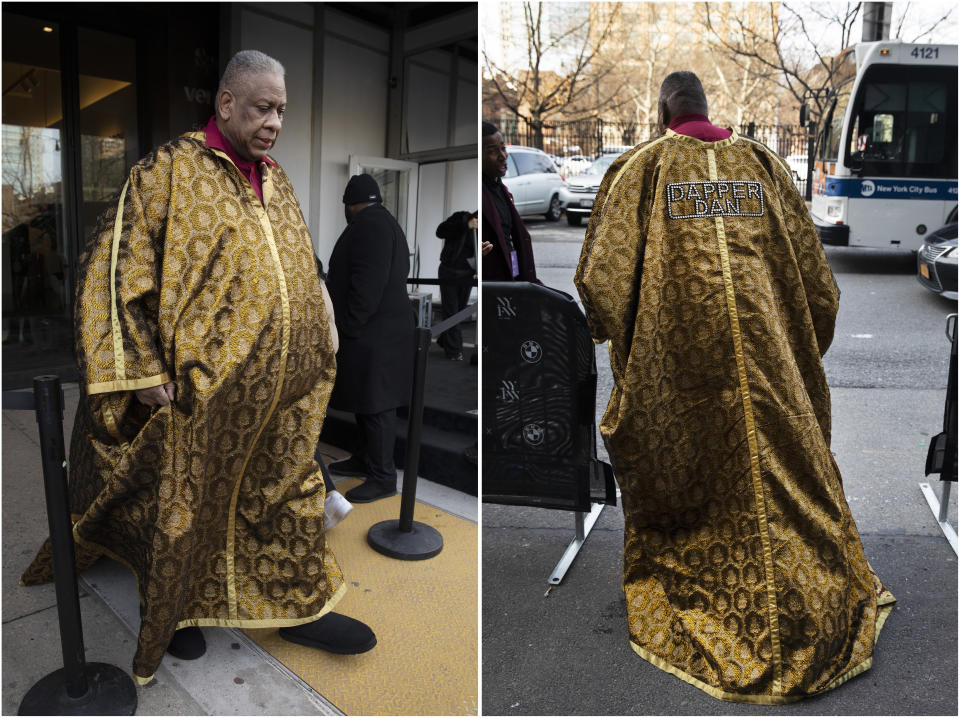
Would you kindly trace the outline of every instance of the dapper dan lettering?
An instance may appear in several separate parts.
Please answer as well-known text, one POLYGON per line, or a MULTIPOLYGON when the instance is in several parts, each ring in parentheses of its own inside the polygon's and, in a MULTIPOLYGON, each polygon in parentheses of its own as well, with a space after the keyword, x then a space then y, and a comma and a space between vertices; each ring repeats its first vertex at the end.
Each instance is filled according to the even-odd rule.
POLYGON ((762 187, 759 182, 741 180, 735 181, 720 180, 708 182, 670 183, 666 187, 666 193, 669 217, 673 219, 724 216, 758 217, 763 215, 765 207, 762 187))

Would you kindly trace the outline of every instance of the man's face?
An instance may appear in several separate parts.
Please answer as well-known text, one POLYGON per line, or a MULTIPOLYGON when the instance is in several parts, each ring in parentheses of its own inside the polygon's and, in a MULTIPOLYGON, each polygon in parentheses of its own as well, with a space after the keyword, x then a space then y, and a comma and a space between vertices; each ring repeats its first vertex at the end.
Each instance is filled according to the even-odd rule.
POLYGON ((345 204, 344 207, 344 212, 345 218, 348 224, 352 223, 357 214, 370 205, 376 203, 370 202, 359 202, 361 203, 345 204))
POLYGON ((502 177, 506 174, 507 168, 507 155, 506 148, 501 132, 497 132, 492 135, 482 137, 482 174, 490 179, 494 179, 502 177))
POLYGON ((263 73, 248 76, 236 90, 236 94, 228 90, 221 92, 220 100, 221 130, 239 155, 246 160, 261 160, 274 145, 280 131, 287 100, 283 75, 272 73, 263 73))

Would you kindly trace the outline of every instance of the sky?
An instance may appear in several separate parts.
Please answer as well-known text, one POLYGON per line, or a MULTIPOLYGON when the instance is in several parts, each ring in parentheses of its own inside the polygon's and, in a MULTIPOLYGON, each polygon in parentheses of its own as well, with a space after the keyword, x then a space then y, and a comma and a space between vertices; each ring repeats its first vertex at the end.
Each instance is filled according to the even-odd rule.
MULTIPOLYGON (((906 41, 912 41, 922 32, 928 29, 953 7, 953 12, 948 20, 939 24, 933 32, 924 38, 921 42, 958 44, 958 21, 960 14, 956 0, 914 0, 910 2, 893 2, 893 14, 894 28, 902 16, 907 16, 900 37, 906 41)), ((502 58, 504 51, 500 46, 500 15, 496 3, 481 3, 481 19, 482 49, 493 58, 502 58)), ((813 35, 822 39, 822 51, 829 54, 839 51, 839 35, 835 30, 831 33, 829 24, 818 20, 811 14, 804 13, 813 35)), ((798 9, 813 5, 824 14, 829 14, 829 10, 846 7, 847 3, 830 0, 811 2, 804 0, 797 0, 787 4, 798 9)), ((515 37, 512 47, 506 50, 510 55, 511 65, 521 61, 525 58, 525 47, 520 47, 524 40, 522 34, 515 37)), ((858 42, 862 34, 862 24, 858 18, 851 37, 858 42)), ((519 8, 515 8, 513 14, 516 19, 523 18, 519 8)), ((548 0, 548 4, 557 4, 555 0, 548 0)), ((521 4, 513 1, 512 6, 521 4)))
POLYGON ((953 12, 948 21, 941 23, 924 42, 952 44, 958 44, 958 18, 960 12, 955 1, 945 2, 941 0, 927 0, 923 2, 893 2, 894 19, 898 20, 906 12, 907 19, 902 36, 905 41, 912 41, 917 34, 927 29, 937 20, 953 8, 953 12))

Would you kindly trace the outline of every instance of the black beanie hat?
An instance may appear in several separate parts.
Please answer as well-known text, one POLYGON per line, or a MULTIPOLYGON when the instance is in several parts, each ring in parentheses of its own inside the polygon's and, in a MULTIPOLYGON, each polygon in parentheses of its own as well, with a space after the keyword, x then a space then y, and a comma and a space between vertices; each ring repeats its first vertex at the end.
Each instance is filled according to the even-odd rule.
POLYGON ((343 197, 343 203, 347 205, 365 202, 383 202, 378 185, 375 179, 367 173, 352 176, 348 182, 343 197))

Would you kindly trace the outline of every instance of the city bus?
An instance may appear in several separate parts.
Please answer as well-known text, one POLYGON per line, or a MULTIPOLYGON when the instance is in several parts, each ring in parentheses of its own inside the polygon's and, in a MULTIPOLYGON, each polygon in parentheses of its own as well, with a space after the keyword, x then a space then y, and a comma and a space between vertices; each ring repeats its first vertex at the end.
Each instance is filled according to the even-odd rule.
POLYGON ((957 85, 957 45, 911 44, 895 41, 860 43, 855 48, 857 75, 846 101, 835 101, 827 115, 813 174, 812 213, 822 244, 846 246, 918 250, 925 235, 944 224, 949 213, 957 206, 957 85))

